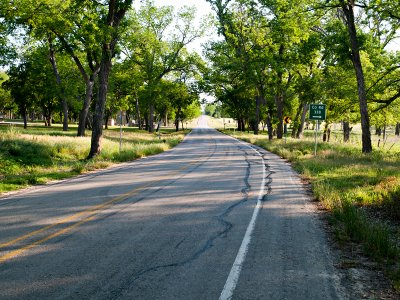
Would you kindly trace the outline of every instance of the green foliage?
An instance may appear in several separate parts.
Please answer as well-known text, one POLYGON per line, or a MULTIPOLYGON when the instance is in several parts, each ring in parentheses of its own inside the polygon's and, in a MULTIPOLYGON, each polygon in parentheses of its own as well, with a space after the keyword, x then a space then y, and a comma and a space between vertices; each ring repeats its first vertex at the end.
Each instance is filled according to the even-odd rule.
POLYGON ((29 52, 25 53, 20 64, 10 68, 8 80, 3 83, 3 87, 9 91, 14 103, 16 103, 18 107, 19 113, 26 116, 29 111, 35 111, 40 112, 49 120, 58 106, 59 102, 54 75, 48 60, 46 48, 40 47, 32 47, 29 52))
POLYGON ((207 103, 205 107, 205 114, 211 117, 218 118, 228 118, 229 116, 229 114, 224 110, 224 106, 217 102, 217 103, 210 104, 212 103, 207 103))
POLYGON ((215 117, 216 106, 217 105, 208 103, 205 108, 205 114, 212 117, 215 117))
MULTIPOLYGON (((182 114, 183 109, 190 111, 189 107, 193 101, 192 96, 198 93, 196 85, 188 83, 189 79, 192 83, 194 78, 199 78, 199 69, 204 64, 198 54, 187 52, 186 46, 202 34, 204 28, 193 26, 194 9, 186 7, 176 13, 169 6, 156 7, 152 1, 145 1, 137 12, 132 11, 128 17, 129 28, 122 38, 123 42, 123 51, 126 57, 123 63, 126 67, 135 70, 135 75, 141 85, 136 88, 134 93, 139 96, 140 111, 150 113, 150 122, 152 127, 153 109, 157 119, 167 115, 175 115, 180 118, 185 118, 182 114), (177 116, 178 110, 181 115, 177 116)), ((135 96, 132 100, 136 100, 135 96)))
POLYGON ((16 110, 16 106, 12 99, 11 94, 9 90, 5 89, 5 86, 3 86, 3 82, 7 81, 10 77, 5 73, 0 72, 0 113, 4 113, 16 110))

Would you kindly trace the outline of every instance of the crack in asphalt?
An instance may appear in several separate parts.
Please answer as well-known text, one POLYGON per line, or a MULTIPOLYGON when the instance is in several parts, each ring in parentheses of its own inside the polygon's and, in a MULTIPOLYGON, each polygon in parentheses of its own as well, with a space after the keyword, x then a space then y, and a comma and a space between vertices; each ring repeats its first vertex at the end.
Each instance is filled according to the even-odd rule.
POLYGON ((272 190, 272 189, 271 185, 273 180, 272 177, 272 176, 275 172, 271 170, 271 168, 269 164, 266 162, 268 162, 268 158, 266 158, 266 154, 264 152, 264 154, 259 151, 256 149, 255 149, 262 157, 265 163, 264 162, 264 167, 267 175, 266 175, 265 179, 266 179, 265 183, 265 187, 266 191, 263 196, 261 200, 263 202, 267 201, 268 195, 270 195, 272 190))
MULTIPOLYGON (((247 163, 244 179, 243 177, 244 187, 240 190, 244 198, 234 203, 228 207, 219 215, 217 217, 218 222, 224 227, 224 229, 211 236, 204 245, 203 247, 198 250, 191 256, 185 260, 179 262, 163 265, 155 266, 144 270, 136 274, 132 277, 130 277, 129 281, 123 285, 116 294, 114 290, 114 297, 111 299, 117 299, 122 296, 125 290, 145 274, 163 269, 183 266, 194 261, 213 246, 214 241, 219 238, 226 237, 226 234, 233 228, 233 224, 224 219, 237 207, 248 201, 249 196, 249 192, 251 188, 249 181, 251 170, 251 166, 255 163, 250 161, 249 156, 254 156, 254 154, 249 154, 245 148, 239 145, 238 149, 244 153, 246 165, 247 163)), ((270 168, 266 163, 264 167, 265 167, 267 171, 266 182, 267 192, 263 197, 262 201, 265 201, 264 197, 269 194, 271 189, 270 185, 272 181, 270 168)), ((266 161, 264 157, 265 154, 260 153, 256 148, 251 147, 266 161)), ((180 246, 184 241, 186 239, 182 239, 175 247, 176 248, 180 246)), ((213 156, 215 152, 215 148, 213 152, 204 162, 209 160, 213 156)), ((201 164, 200 164, 190 171, 191 172, 198 168, 201 164)), ((179 179, 178 177, 174 182, 179 179)))

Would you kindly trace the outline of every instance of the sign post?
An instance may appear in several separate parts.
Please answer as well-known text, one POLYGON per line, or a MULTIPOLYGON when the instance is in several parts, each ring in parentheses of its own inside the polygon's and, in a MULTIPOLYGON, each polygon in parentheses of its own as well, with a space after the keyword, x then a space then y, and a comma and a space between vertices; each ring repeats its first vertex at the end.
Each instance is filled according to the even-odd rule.
POLYGON ((315 143, 314 156, 316 156, 317 150, 317 132, 319 125, 319 121, 322 121, 326 119, 326 105, 324 104, 310 104, 309 107, 309 120, 314 120, 316 121, 315 130, 315 143))

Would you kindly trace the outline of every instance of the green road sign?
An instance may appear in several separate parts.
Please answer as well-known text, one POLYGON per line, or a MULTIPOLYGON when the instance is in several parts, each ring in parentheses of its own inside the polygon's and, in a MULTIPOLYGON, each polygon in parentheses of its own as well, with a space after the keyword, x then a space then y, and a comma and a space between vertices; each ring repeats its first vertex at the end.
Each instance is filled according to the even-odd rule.
POLYGON ((309 120, 325 120, 326 118, 326 105, 324 104, 310 104, 309 111, 309 120))

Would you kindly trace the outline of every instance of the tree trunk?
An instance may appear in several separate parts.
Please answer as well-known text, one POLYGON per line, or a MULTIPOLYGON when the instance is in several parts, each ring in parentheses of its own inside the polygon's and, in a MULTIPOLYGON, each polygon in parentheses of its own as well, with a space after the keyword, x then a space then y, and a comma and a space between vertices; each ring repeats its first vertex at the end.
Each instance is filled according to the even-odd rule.
POLYGON ((239 116, 237 119, 237 131, 242 131, 241 128, 242 130, 241 124, 242 126, 241 122, 241 118, 239 116))
POLYGON ((399 136, 400 134, 400 123, 399 121, 396 125, 395 130, 395 135, 399 136))
POLYGON ((144 117, 143 121, 144 125, 144 130, 148 131, 149 129, 149 121, 148 114, 144 117))
POLYGON ((383 139, 385 142, 386 138, 386 124, 384 124, 383 131, 383 139))
POLYGON ((141 130, 142 128, 141 116, 140 112, 139 99, 139 98, 136 94, 135 96, 136 103, 135 107, 136 111, 136 116, 138 124, 138 129, 141 130))
POLYGON ((164 126, 167 127, 168 127, 169 123, 168 125, 168 113, 166 110, 164 117, 164 126))
POLYGON ((254 128, 254 134, 257 135, 259 134, 259 127, 260 119, 259 114, 260 116, 260 110, 261 96, 256 96, 255 98, 256 104, 255 117, 253 126, 254 128))
POLYGON ((150 133, 154 132, 154 104, 152 100, 151 101, 151 102, 149 106, 149 116, 148 120, 149 118, 148 130, 150 133))
POLYGON ((88 156, 89 160, 97 155, 101 152, 101 141, 103 129, 103 125, 105 105, 108 89, 108 81, 112 65, 112 49, 110 48, 110 44, 103 44, 102 57, 99 75, 99 92, 98 92, 93 121, 92 135, 91 142, 91 148, 88 156))
MULTIPOLYGON (((283 74, 282 70, 278 69, 277 76, 278 80, 277 85, 277 93, 275 96, 275 102, 277 110, 278 125, 277 126, 277 138, 282 140, 283 136, 283 113, 284 105, 283 84, 283 74)), ((281 63, 281 60, 283 60, 283 56, 285 49, 284 45, 282 43, 279 48, 279 59, 278 63, 281 63)))
POLYGON ((350 125, 348 121, 343 121, 343 130, 344 138, 344 142, 348 142, 350 139, 350 133, 352 129, 352 127, 350 127, 350 125))
POLYGON ((296 137, 296 133, 298 129, 300 126, 300 118, 303 106, 303 105, 304 104, 300 103, 297 109, 295 117, 293 121, 293 128, 291 133, 291 137, 294 138, 296 137))
POLYGON ((93 114, 92 114, 89 112, 87 116, 86 123, 86 128, 90 130, 92 130, 93 126, 93 114))
POLYGON ((381 127, 376 126, 375 129, 375 134, 379 136, 382 134, 382 130, 381 127))
POLYGON ((330 138, 330 135, 331 131, 329 127, 328 123, 326 123, 325 126, 323 134, 323 142, 329 142, 330 138))
POLYGON ((341 0, 342 7, 347 20, 347 24, 350 40, 352 55, 352 60, 356 75, 358 88, 358 93, 360 112, 361 117, 362 137, 362 153, 368 153, 372 152, 372 145, 370 129, 370 125, 368 109, 364 75, 361 61, 356 29, 355 25, 354 14, 354 1, 349 1, 341 0))
POLYGON ((50 127, 52 126, 52 120, 51 115, 47 115, 46 117, 47 121, 47 126, 50 127))
POLYGON ((277 131, 277 137, 278 139, 282 139, 283 137, 283 97, 282 95, 278 95, 276 96, 275 97, 275 101, 277 109, 277 116, 278 120, 277 131))
POLYGON ((305 103, 304 105, 303 103, 303 108, 300 122, 299 127, 296 134, 296 138, 300 139, 303 135, 304 128, 306 117, 309 107, 309 105, 305 103))
POLYGON ((180 131, 179 130, 179 124, 181 113, 181 107, 178 107, 178 111, 176 117, 175 124, 176 132, 180 131))
POLYGON ((55 75, 57 84, 59 87, 60 91, 60 95, 62 107, 63 117, 63 131, 68 131, 68 102, 65 94, 65 90, 62 84, 61 77, 60 77, 56 61, 55 52, 53 45, 51 36, 49 36, 49 59, 53 68, 53 71, 55 75))
POLYGON ((92 74, 89 79, 89 80, 86 81, 86 85, 85 98, 82 108, 79 115, 79 119, 77 136, 81 136, 81 137, 85 136, 86 124, 93 95, 94 80, 95 80, 96 75, 92 74))
POLYGON ((272 119, 270 113, 268 113, 267 116, 266 120, 268 136, 268 139, 271 140, 273 139, 273 130, 272 119))
POLYGON ((98 74, 100 67, 97 62, 93 66, 93 56, 90 49, 86 49, 86 55, 91 72, 89 75, 86 70, 83 66, 78 56, 74 54, 74 49, 69 44, 62 35, 57 35, 67 52, 71 57, 74 61, 80 72, 85 83, 86 89, 85 99, 79 117, 77 136, 85 136, 86 123, 90 105, 93 97, 93 90, 94 82, 98 74))
POLYGON ((110 113, 106 113, 105 115, 104 122, 104 128, 107 129, 108 129, 108 122, 110 118, 110 113))
POLYGON ((25 109, 23 112, 22 110, 23 121, 24 125, 24 129, 27 129, 27 114, 25 109))

